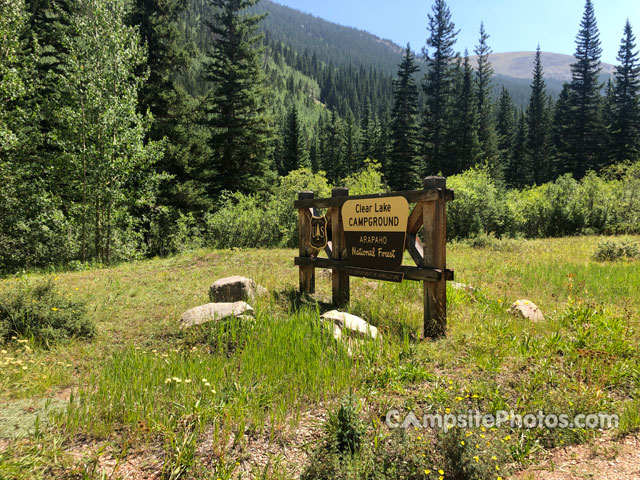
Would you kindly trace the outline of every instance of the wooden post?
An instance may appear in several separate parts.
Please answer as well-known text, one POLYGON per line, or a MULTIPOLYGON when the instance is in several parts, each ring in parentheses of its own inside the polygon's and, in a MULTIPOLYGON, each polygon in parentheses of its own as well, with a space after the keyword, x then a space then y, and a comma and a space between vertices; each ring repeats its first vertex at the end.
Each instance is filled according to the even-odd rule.
MULTIPOLYGON (((341 207, 332 207, 331 217, 332 229, 332 256, 334 260, 345 260, 347 255, 341 211, 341 207)), ((346 272, 333 269, 332 272, 332 297, 334 305, 341 307, 345 306, 349 303, 350 295, 349 277, 346 272)), ((348 196, 348 188, 340 187, 332 189, 332 197, 337 197, 348 196)))
MULTIPOLYGON (((311 257, 311 252, 310 236, 311 230, 311 217, 309 209, 298 209, 298 216, 299 244, 299 257, 311 257)), ((299 267, 299 286, 301 294, 307 293, 312 295, 315 291, 315 269, 312 265, 299 267)), ((308 191, 298 192, 298 199, 313 199, 315 193, 308 191)))
MULTIPOLYGON (((424 337, 435 338, 446 335, 446 206, 446 202, 443 195, 437 200, 425 202, 423 209, 424 237, 424 256, 423 267, 438 269, 442 272, 438 281, 434 282, 424 282, 424 337)), ((446 181, 444 177, 431 176, 423 179, 423 190, 441 189, 446 190, 446 181)))

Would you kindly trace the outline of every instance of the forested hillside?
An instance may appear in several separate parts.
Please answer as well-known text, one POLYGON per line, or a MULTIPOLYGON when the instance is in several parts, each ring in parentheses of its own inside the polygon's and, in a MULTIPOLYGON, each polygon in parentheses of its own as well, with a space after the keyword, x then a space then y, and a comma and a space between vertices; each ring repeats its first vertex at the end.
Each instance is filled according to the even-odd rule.
MULTIPOLYGON (((0 190, 0 270, 8 271, 59 264, 81 267, 95 261, 105 263, 151 255, 164 255, 208 241, 205 233, 236 205, 261 205, 280 191, 310 187, 307 182, 354 183, 355 178, 371 179, 370 185, 406 190, 420 185, 420 177, 438 173, 451 177, 471 169, 484 171, 499 190, 523 191, 570 175, 579 181, 591 171, 614 177, 640 158, 640 73, 635 35, 628 21, 622 30, 618 64, 606 86, 601 81, 599 34, 591 0, 586 2, 570 79, 555 96, 553 82, 546 78, 539 50, 531 66, 531 80, 504 78, 494 75, 490 34, 481 23, 473 62, 468 51, 461 56, 453 50, 457 29, 445 1, 436 0, 426 20, 426 44, 401 48, 365 32, 342 27, 267 1, 249 0, 118 0, 14 1, 1 4, 0 96, 0 171, 4 180, 0 190), (427 55, 417 59, 414 51, 423 48, 427 55)), ((634 224, 635 220, 616 217, 616 222, 634 224)), ((282 231, 273 244, 286 243, 282 231)))

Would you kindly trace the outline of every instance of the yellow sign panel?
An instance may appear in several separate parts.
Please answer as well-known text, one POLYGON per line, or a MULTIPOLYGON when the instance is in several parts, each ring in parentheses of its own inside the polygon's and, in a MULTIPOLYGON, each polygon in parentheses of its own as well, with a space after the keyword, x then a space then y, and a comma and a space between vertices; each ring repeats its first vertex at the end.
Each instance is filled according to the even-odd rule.
POLYGON ((405 232, 406 230, 409 212, 409 206, 405 197, 394 197, 354 200, 349 200, 345 202, 342 208, 343 225, 344 231, 377 232, 405 232))
POLYGON ((401 265, 409 212, 409 206, 406 198, 398 196, 355 200, 349 200, 344 203, 342 209, 342 216, 347 252, 347 259, 350 265, 367 269, 393 270, 401 265))

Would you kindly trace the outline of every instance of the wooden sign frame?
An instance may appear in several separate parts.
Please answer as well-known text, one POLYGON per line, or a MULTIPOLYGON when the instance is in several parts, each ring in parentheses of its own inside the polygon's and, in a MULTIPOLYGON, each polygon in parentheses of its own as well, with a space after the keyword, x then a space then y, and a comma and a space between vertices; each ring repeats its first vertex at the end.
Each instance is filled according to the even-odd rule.
POLYGON ((442 177, 428 177, 423 180, 423 190, 404 191, 369 195, 348 196, 348 189, 341 187, 333 189, 331 198, 314 199, 314 192, 299 192, 294 208, 298 208, 299 256, 294 259, 295 265, 299 266, 299 277, 300 293, 315 293, 315 268, 332 269, 332 299, 336 306, 348 305, 350 296, 349 276, 357 276, 389 281, 414 280, 423 282, 424 310, 424 338, 434 338, 444 336, 446 332, 446 280, 453 280, 453 271, 446 268, 446 202, 454 199, 454 192, 446 188, 446 179, 442 177), (409 204, 416 203, 408 218, 405 244, 405 248, 417 266, 402 265, 391 271, 374 270, 350 265, 348 261, 341 208, 347 200, 376 199, 396 196, 405 197, 409 204), (321 249, 311 246, 311 218, 319 216, 316 208, 327 208, 326 218, 327 234, 330 239, 324 248, 327 258, 319 257, 321 249), (418 238, 418 233, 424 225, 423 242, 418 238))

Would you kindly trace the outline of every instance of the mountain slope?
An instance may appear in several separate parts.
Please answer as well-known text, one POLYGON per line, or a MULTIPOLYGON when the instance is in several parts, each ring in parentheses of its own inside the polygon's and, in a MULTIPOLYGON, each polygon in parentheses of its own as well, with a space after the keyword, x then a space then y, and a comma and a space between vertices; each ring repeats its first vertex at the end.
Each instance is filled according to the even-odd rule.
POLYGON ((255 7, 255 11, 269 13, 263 21, 261 27, 270 36, 302 53, 307 50, 311 53, 315 52, 319 60, 325 63, 332 63, 342 65, 362 66, 368 69, 371 66, 385 74, 394 75, 400 62, 403 48, 388 40, 382 39, 370 33, 350 27, 345 27, 276 3, 269 0, 264 0, 255 7))
MULTIPOLYGON (((496 74, 514 78, 527 79, 531 78, 533 69, 535 53, 534 51, 494 53, 488 57, 496 74)), ((571 79, 571 72, 570 65, 576 61, 574 56, 547 52, 541 52, 541 58, 544 70, 545 78, 563 81, 567 81, 571 79)), ((612 75, 614 70, 614 65, 606 63, 602 63, 602 75, 612 75)), ((473 65, 477 62, 477 57, 473 56, 471 59, 473 65)))

